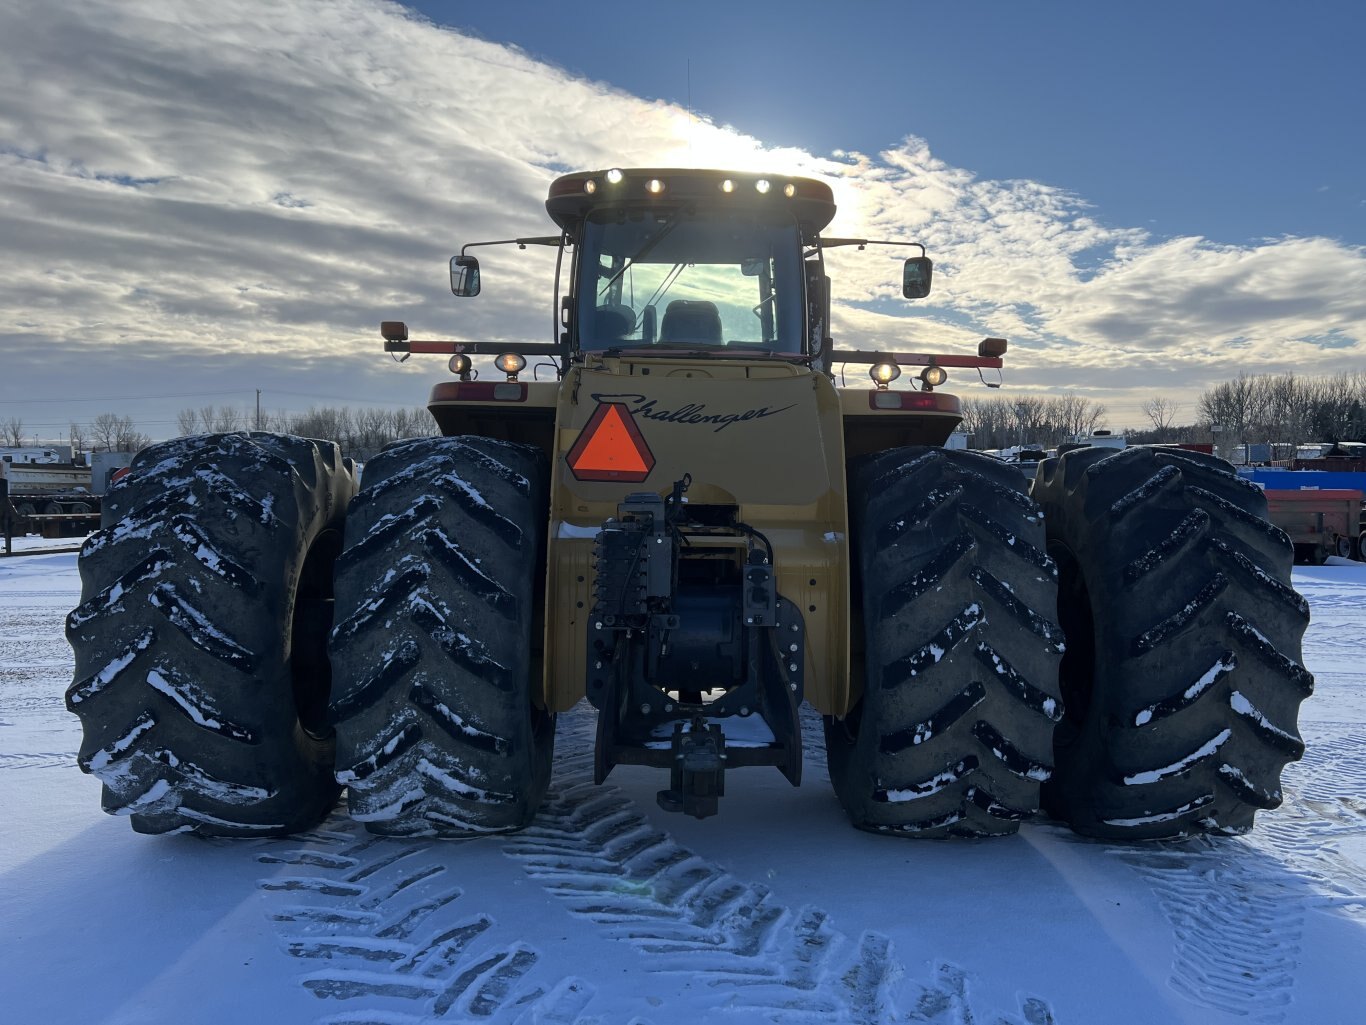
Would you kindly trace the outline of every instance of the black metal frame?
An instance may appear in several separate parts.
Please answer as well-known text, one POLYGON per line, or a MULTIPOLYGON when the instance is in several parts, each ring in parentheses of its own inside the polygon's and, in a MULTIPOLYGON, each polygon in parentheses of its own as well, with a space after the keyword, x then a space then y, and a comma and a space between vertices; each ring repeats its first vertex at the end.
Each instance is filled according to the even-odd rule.
POLYGON ((726 768, 756 765, 776 766, 794 786, 800 783, 802 756, 798 710, 803 691, 805 625, 798 605, 779 595, 767 541, 741 522, 694 521, 681 497, 688 482, 685 476, 667 500, 653 493, 630 494, 599 534, 594 549, 597 577, 594 607, 588 621, 588 698, 599 710, 594 782, 602 783, 617 763, 670 768, 671 786, 657 795, 661 807, 702 818, 716 813, 726 768), (689 537, 729 538, 747 554, 733 583, 690 587, 679 575, 681 561, 707 557, 701 548, 689 553, 689 537), (737 746, 726 741, 721 720, 758 715, 767 727, 773 741, 737 746), (720 690, 721 696, 706 702, 701 695, 720 690))

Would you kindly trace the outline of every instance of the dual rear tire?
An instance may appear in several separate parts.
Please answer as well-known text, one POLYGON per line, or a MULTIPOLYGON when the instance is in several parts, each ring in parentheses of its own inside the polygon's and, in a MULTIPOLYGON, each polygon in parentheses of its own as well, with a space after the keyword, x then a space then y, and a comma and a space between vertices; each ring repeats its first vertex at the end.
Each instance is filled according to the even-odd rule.
POLYGON ((1018 469, 975 454, 934 449, 891 449, 850 468, 850 511, 864 634, 862 694, 846 718, 825 720, 831 783, 856 827, 925 837, 1006 834, 1041 807, 1082 834, 1119 840, 1246 832, 1256 812, 1281 803, 1280 772, 1304 750, 1297 729, 1298 708, 1314 682, 1299 660, 1308 604, 1289 586, 1293 551, 1285 534, 1266 520, 1265 498, 1214 457, 1179 450, 1083 448, 1041 463, 1030 496, 1018 469))
POLYGON ((105 499, 104 527, 88 541, 79 560, 83 599, 66 621, 77 670, 66 701, 84 727, 79 764, 102 781, 105 811, 129 816, 136 831, 236 836, 286 835, 311 828, 334 807, 342 784, 349 787, 352 813, 378 833, 464 835, 520 828, 534 815, 548 781, 555 720, 532 701, 535 624, 545 516, 545 465, 536 450, 483 439, 432 438, 396 444, 369 463, 359 496, 352 467, 333 444, 257 432, 183 438, 145 449, 105 499))

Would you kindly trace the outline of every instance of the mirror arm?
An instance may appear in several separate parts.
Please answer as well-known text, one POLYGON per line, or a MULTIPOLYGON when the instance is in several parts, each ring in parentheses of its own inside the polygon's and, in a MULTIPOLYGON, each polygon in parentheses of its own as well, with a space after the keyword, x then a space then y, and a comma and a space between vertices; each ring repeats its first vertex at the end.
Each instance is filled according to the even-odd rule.
POLYGON ((529 245, 538 245, 563 247, 564 236, 541 236, 467 243, 462 247, 460 255, 464 256, 467 250, 473 247, 515 244, 520 249, 524 249, 529 245))
POLYGON ((861 250, 870 245, 883 246, 912 246, 919 249, 922 256, 926 255, 926 248, 922 243, 911 241, 872 240, 847 238, 818 238, 817 242, 821 249, 845 246, 856 246, 861 250))

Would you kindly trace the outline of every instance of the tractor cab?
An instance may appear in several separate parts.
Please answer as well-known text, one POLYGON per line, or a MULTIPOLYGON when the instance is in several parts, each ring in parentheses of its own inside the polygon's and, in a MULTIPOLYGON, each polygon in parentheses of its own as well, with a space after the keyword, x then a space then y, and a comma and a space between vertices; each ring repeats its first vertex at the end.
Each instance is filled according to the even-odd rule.
MULTIPOLYGON (((820 364, 828 372, 832 360, 828 289, 822 252, 831 246, 910 245, 921 250, 903 266, 903 296, 920 299, 929 294, 933 266, 918 243, 822 238, 820 233, 834 217, 835 205, 829 185, 813 179, 686 169, 611 169, 563 176, 551 184, 546 206, 562 235, 508 240, 523 248, 531 244, 556 246, 570 256, 567 269, 561 258, 561 284, 566 294, 558 302, 560 325, 555 350, 565 362, 595 353, 619 354, 647 348, 655 352, 718 358, 776 357, 820 364)), ((469 297, 479 293, 481 269, 470 248, 497 243, 470 243, 451 262, 452 292, 469 297)))

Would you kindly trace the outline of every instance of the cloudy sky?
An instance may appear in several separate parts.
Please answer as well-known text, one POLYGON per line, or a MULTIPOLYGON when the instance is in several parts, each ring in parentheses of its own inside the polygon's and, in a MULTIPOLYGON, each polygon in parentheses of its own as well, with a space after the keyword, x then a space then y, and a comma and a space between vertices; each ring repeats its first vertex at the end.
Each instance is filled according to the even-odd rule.
MULTIPOLYGON (((463 242, 545 232, 544 188, 558 172, 616 165, 716 166, 815 175, 832 183, 841 206, 832 233, 922 240, 937 263, 934 296, 916 305, 894 300, 895 256, 842 251, 833 259, 840 344, 940 351, 970 350, 984 334, 1009 336, 1005 397, 1070 389, 1107 406, 1111 427, 1142 426, 1141 402, 1164 393, 1189 420, 1200 389, 1242 371, 1318 375, 1366 368, 1366 133, 1360 131, 1366 6, 1355 2, 1102 5, 1081 2, 934 4, 889 2, 658 5, 622 2, 469 4, 220 0, 5 0, 0 26, 0 423, 15 416, 49 439, 103 411, 129 414, 154 438, 174 432, 176 411, 215 403, 300 411, 312 404, 417 405, 446 370, 439 357, 394 364, 380 349, 379 320, 407 319, 415 337, 544 342, 550 333, 553 257, 546 251, 484 250, 484 294, 470 302, 450 297, 444 264, 463 242)), ((952 383, 966 396, 986 393, 960 374, 952 383)))

